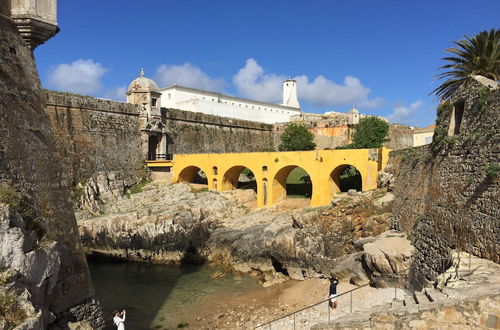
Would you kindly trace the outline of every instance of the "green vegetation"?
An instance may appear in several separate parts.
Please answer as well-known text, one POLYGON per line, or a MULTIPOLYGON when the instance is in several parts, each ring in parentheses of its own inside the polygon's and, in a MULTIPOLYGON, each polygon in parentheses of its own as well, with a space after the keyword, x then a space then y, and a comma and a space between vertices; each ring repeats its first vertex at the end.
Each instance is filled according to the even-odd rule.
POLYGON ((360 172, 353 166, 350 165, 344 169, 340 175, 340 191, 345 192, 346 192, 350 189, 354 189, 358 191, 362 191, 362 180, 360 172))
POLYGON ((79 178, 74 185, 71 190, 71 198, 74 204, 75 203, 76 204, 80 198, 81 197, 83 196, 85 192, 84 188, 87 183, 87 180, 85 179, 79 178))
POLYGON ((41 218, 37 217, 36 213, 31 200, 25 195, 18 193, 14 188, 9 185, 5 183, 0 183, 0 203, 4 203, 11 209, 15 211, 21 215, 25 224, 27 230, 33 230, 37 232, 37 236, 40 240, 44 237, 47 232, 47 230, 41 218))
POLYGON ((278 146, 280 151, 294 151, 313 150, 316 145, 314 142, 314 137, 312 133, 310 133, 304 125, 293 123, 288 123, 285 128, 284 132, 281 136, 282 143, 278 146))
POLYGON ((485 165, 485 170, 489 178, 494 179, 498 178, 500 174, 500 163, 491 163, 486 166, 485 165))
POLYGON ((129 189, 126 190, 126 194, 129 199, 132 194, 136 194, 142 192, 144 187, 149 183, 151 182, 145 178, 138 183, 134 185, 129 189))
POLYGON ((25 320, 27 316, 25 312, 19 305, 18 299, 16 294, 15 289, 10 289, 0 294, 0 318, 6 321, 7 325, 7 329, 13 329, 20 324, 25 320))
POLYGON ((310 198, 312 193, 312 187, 309 175, 305 170, 300 167, 297 167, 291 171, 288 176, 286 182, 287 198, 310 198))
POLYGON ((177 327, 177 328, 181 328, 188 327, 189 325, 189 324, 185 322, 182 322, 178 324, 177 327))
POLYGON ((442 59, 449 62, 439 68, 442 69, 448 69, 448 71, 442 73, 437 76, 439 78, 449 78, 432 92, 442 99, 447 99, 451 97, 456 90, 472 75, 481 75, 492 80, 496 81, 500 80, 500 31, 493 28, 489 31, 482 31, 478 34, 472 37, 465 35, 465 39, 453 43, 458 47, 445 50, 457 56, 453 57, 446 57, 442 59))
POLYGON ((434 131, 431 147, 433 154, 439 153, 447 143, 446 139, 448 134, 446 127, 446 121, 450 116, 453 106, 448 102, 444 102, 438 107, 437 112, 436 127, 434 131))
POLYGON ((356 149, 375 148, 379 148, 383 146, 383 143, 389 141, 387 137, 389 129, 388 123, 383 120, 376 117, 367 117, 360 120, 356 128, 353 136, 353 140, 352 144, 345 146, 336 148, 339 149, 356 149))
POLYGON ((16 210, 19 206, 20 200, 20 198, 17 192, 10 186, 4 183, 0 183, 0 203, 3 203, 10 207, 16 210))

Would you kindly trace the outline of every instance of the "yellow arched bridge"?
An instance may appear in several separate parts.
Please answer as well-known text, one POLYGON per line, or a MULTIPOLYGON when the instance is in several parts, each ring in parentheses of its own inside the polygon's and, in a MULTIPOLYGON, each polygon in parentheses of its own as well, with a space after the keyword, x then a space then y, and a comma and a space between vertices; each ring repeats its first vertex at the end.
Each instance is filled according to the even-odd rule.
POLYGON ((322 206, 330 203, 335 193, 340 191, 340 175, 350 165, 355 167, 361 175, 361 186, 363 191, 377 189, 377 172, 387 165, 389 149, 381 148, 379 149, 361 149, 273 152, 232 153, 210 154, 176 154, 172 161, 147 161, 149 168, 171 167, 173 173, 172 182, 193 182, 200 170, 205 173, 209 190, 221 191, 237 189, 239 176, 246 167, 253 172, 256 181, 257 191, 257 207, 270 206, 286 198, 286 180, 292 170, 300 166, 309 176, 312 188, 311 201, 310 206, 322 206))

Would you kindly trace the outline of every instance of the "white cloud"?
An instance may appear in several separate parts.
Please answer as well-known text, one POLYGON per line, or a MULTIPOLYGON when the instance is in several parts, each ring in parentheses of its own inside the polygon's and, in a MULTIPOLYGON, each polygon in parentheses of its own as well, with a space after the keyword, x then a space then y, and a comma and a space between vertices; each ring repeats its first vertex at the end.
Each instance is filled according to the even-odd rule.
POLYGON ((161 65, 157 70, 155 78, 161 88, 175 84, 187 87, 197 88, 206 90, 219 92, 223 91, 226 84, 224 78, 213 78, 204 72, 199 68, 189 63, 185 63, 181 65, 161 65))
MULTIPOLYGON (((305 101, 313 106, 322 107, 334 107, 344 105, 355 105, 360 108, 371 109, 380 107, 382 102, 382 98, 368 99, 370 89, 362 85, 358 78, 350 76, 346 76, 342 84, 338 84, 320 75, 310 82, 308 76, 302 75, 294 78, 297 82, 297 86, 299 101, 305 101)), ((239 92, 244 96, 250 98, 268 102, 280 102, 282 95, 282 83, 287 77, 282 75, 270 74, 265 73, 263 68, 259 65, 255 59, 249 58, 246 62, 245 66, 239 70, 237 74, 233 77, 233 81, 239 92)))
POLYGON ((253 58, 249 58, 246 62, 245 66, 239 70, 237 74, 233 77, 233 81, 239 92, 241 94, 246 97, 265 102, 274 102, 276 103, 282 101, 282 82, 286 79, 284 76, 280 76, 273 74, 265 74, 263 69, 253 58))
POLYGON ((106 90, 103 97, 107 99, 115 100, 120 101, 125 101, 126 97, 125 96, 127 89, 125 86, 121 86, 108 90, 106 90))
POLYGON ((91 59, 86 60, 80 59, 69 64, 65 63, 54 66, 49 70, 48 79, 48 83, 49 87, 54 88, 58 90, 81 94, 91 94, 97 92, 101 89, 101 78, 107 70, 99 63, 95 62, 91 59))
POLYGON ((390 122, 402 124, 408 124, 410 125, 415 124, 415 119, 417 118, 416 114, 422 109, 423 102, 419 100, 408 106, 401 105, 394 108, 392 113, 388 117, 390 122))

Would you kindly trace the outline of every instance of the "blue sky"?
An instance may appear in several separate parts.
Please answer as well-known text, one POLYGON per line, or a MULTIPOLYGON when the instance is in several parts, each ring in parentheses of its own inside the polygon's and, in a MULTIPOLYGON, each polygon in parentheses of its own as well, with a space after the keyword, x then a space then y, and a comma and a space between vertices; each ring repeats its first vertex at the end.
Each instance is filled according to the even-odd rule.
POLYGON ((435 77, 446 48, 452 47, 452 41, 462 39, 465 34, 471 36, 482 30, 500 27, 500 0, 406 1, 241 0, 184 0, 180 1, 160 0, 135 1, 129 0, 58 0, 59 34, 34 51, 43 86, 50 89, 62 90, 101 97, 120 99, 129 83, 138 75, 141 68, 163 88, 174 83, 275 103, 281 102, 281 81, 289 76, 298 80, 299 100, 305 112, 345 111, 354 105, 363 113, 386 116, 393 122, 426 127, 434 122, 437 99, 429 93, 439 84, 435 77))

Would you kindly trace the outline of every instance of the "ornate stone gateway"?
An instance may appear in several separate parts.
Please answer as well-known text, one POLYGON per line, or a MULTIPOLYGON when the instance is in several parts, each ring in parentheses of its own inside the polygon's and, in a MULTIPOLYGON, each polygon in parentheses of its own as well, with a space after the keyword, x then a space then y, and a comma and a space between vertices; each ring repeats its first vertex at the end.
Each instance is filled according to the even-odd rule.
POLYGON ((172 171, 172 182, 193 182, 200 171, 205 172, 208 188, 217 191, 221 191, 237 189, 238 177, 246 167, 254 174, 257 187, 257 203, 259 207, 273 205, 286 197, 286 180, 291 171, 298 167, 304 169, 309 176, 312 187, 312 193, 310 206, 318 206, 329 205, 335 192, 340 192, 340 176, 344 169, 352 165, 361 173, 362 191, 377 189, 376 173, 387 165, 389 148, 373 149, 331 150, 280 152, 232 153, 218 154, 175 154, 173 161, 147 161, 148 165, 153 171, 168 168, 172 171))

